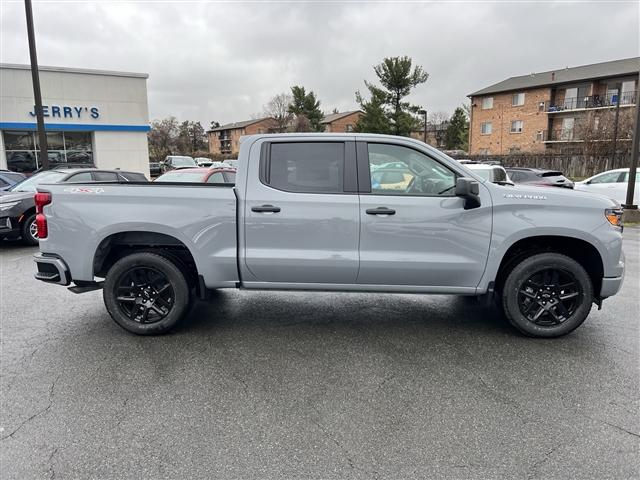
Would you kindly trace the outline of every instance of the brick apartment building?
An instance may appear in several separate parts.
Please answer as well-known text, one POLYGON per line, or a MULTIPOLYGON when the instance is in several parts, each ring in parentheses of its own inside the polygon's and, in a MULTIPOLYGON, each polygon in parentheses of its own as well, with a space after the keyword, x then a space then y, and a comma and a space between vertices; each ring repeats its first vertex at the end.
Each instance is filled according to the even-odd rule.
POLYGON ((227 124, 207 131, 209 147, 209 152, 213 154, 220 154, 237 155, 239 151, 240 136, 247 135, 275 132, 276 125, 274 119, 267 117, 268 118, 255 119, 227 124))
MULTIPOLYGON (((449 124, 448 120, 437 124, 429 123, 427 124, 426 141, 427 144, 439 149, 444 149, 446 146, 446 131, 449 124)), ((425 134, 424 129, 419 130, 414 130, 410 133, 410 137, 424 142, 425 134)))
MULTIPOLYGON (((246 135, 269 133, 273 133, 277 131, 277 125, 273 118, 268 117, 264 118, 244 121, 227 124, 207 131, 209 147, 209 152, 213 154, 238 155, 239 150, 239 141, 241 136, 246 135)), ((361 110, 326 115, 321 122, 324 127, 324 132, 331 132, 335 133, 348 132, 352 132, 358 120, 363 113, 361 110)), ((289 128, 293 132, 293 122, 289 128)))
MULTIPOLYGON (((513 153, 550 153, 567 150, 567 146, 579 148, 588 139, 598 135, 603 139, 613 136, 612 119, 618 117, 618 124, 631 118, 636 99, 640 66, 640 57, 631 58, 509 78, 505 80, 470 94, 471 108, 469 153, 473 155, 499 155, 513 153)), ((619 141, 629 141, 628 131, 620 131, 619 141)))
POLYGON ((338 133, 353 132, 356 124, 364 112, 360 110, 350 111, 325 115, 321 123, 324 127, 324 132, 331 133, 338 133))

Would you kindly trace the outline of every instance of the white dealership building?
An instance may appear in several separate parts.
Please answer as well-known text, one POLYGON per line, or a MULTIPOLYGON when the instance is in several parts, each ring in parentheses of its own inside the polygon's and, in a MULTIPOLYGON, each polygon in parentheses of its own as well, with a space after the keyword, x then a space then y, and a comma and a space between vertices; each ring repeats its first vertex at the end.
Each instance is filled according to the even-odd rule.
MULTIPOLYGON (((149 127, 147 92, 147 74, 42 66, 39 69, 49 156, 50 162, 94 165, 99 168, 139 171, 149 175, 147 134, 149 127)), ((29 65, 9 64, 0 64, 0 168, 29 173, 39 168, 39 151, 31 73, 29 65)))

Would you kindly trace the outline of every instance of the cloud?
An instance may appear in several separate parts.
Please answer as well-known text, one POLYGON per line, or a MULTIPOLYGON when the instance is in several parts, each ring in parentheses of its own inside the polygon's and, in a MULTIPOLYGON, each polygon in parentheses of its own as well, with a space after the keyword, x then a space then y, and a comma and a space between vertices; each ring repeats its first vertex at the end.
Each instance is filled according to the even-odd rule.
MULTIPOLYGON (((430 74, 429 81, 414 92, 410 100, 432 111, 451 111, 465 101, 468 93, 511 76, 639 55, 639 6, 635 3, 614 3, 459 2, 454 3, 302 2, 239 3, 229 2, 33 2, 40 64, 150 73, 148 84, 150 116, 155 118, 173 115, 181 119, 228 122, 246 119, 260 111, 269 98, 297 83, 317 92, 325 111, 355 109, 355 90, 364 90, 364 79, 375 80, 372 67, 386 56, 409 55, 430 74)), ((0 60, 11 63, 29 63, 24 10, 22 1, 0 3, 0 60)))

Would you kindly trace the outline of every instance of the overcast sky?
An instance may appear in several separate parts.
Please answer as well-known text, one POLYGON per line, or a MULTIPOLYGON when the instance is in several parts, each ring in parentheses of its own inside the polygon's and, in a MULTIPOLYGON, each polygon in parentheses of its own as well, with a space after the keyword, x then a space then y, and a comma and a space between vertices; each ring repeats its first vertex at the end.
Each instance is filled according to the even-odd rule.
MULTIPOLYGON (((317 93, 324 111, 357 109, 354 91, 365 90, 363 79, 376 80, 372 67, 386 56, 409 55, 430 74, 427 82, 416 89, 410 100, 430 110, 452 112, 471 92, 511 76, 640 55, 639 2, 488 2, 234 2, 139 1, 135 2, 41 2, 33 0, 39 64, 46 65, 140 72, 149 73, 148 90, 150 119, 173 115, 180 119, 201 120, 206 128, 212 119, 225 123, 247 119, 259 112, 270 97, 298 83, 317 93)), ((6 63, 29 63, 23 1, 1 1, 0 60, 6 63)))

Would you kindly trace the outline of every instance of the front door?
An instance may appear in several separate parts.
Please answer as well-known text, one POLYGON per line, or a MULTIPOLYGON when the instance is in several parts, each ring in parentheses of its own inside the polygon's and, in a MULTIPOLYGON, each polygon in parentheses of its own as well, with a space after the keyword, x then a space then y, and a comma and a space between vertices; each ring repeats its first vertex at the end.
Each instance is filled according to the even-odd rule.
POLYGON ((321 284, 355 284, 358 268, 359 211, 355 169, 355 142, 274 141, 263 144, 258 177, 250 187, 251 197, 245 201, 245 260, 248 271, 255 278, 244 278, 245 284, 252 288, 252 282, 321 284))
POLYGON ((484 187, 480 185, 482 204, 479 208, 464 210, 464 200, 454 195, 457 174, 442 163, 423 152, 401 145, 368 143, 358 145, 358 168, 361 192, 360 199, 360 267, 357 282, 361 284, 472 288, 477 286, 484 271, 488 255, 492 223, 492 208, 490 198, 484 187), (371 184, 366 185, 368 171, 371 184))

